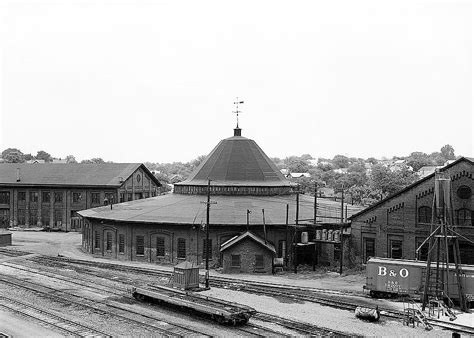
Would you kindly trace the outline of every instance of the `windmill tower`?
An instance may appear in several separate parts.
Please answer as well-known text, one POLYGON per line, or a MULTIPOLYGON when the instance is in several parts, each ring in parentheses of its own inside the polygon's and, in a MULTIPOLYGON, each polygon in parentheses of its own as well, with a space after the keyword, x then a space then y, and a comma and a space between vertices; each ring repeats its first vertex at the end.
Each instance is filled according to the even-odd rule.
POLYGON ((442 300, 447 301, 447 306, 452 307, 453 303, 450 296, 456 286, 460 302, 460 307, 462 311, 468 311, 467 302, 461 281, 460 254, 457 233, 453 230, 454 224, 451 191, 451 180, 448 174, 437 171, 435 174, 435 184, 432 213, 430 234, 426 240, 417 248, 416 253, 418 254, 425 243, 429 242, 426 270, 424 281, 423 304, 422 309, 424 310, 430 299, 442 300), (450 279, 453 284, 450 289, 450 279), (454 261, 450 263, 450 256, 454 261), (451 278, 454 274, 454 280, 451 278), (450 254, 451 249, 452 257, 450 254))

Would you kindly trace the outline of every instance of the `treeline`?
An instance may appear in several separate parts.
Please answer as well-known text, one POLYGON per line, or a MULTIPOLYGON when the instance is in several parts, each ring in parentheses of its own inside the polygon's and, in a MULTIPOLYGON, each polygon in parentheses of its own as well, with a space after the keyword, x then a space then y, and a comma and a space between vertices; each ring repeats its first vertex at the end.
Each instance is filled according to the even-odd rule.
MULTIPOLYGON (((275 157, 271 159, 279 169, 285 169, 287 173, 307 173, 309 177, 289 178, 300 185, 300 189, 309 193, 314 192, 314 185, 317 184, 321 191, 325 189, 338 191, 342 188, 354 203, 368 205, 389 195, 411 184, 419 178, 416 172, 424 166, 442 166, 446 161, 456 159, 454 148, 449 144, 442 147, 439 152, 428 154, 421 152, 413 152, 407 156, 396 156, 391 159, 378 160, 372 157, 367 159, 336 155, 332 159, 320 158, 316 160, 310 154, 304 154, 300 156, 290 156, 283 159, 275 157)), ((156 163, 148 162, 144 163, 155 175, 161 182, 171 184, 185 180, 206 157, 202 155, 188 162, 156 163)), ((3 162, 18 163, 36 159, 51 163, 55 158, 45 151, 38 151, 36 155, 24 154, 17 148, 8 148, 2 152, 3 162)), ((79 163, 106 163, 102 158, 92 158, 79 163)), ((73 155, 68 155, 65 159, 66 163, 78 163, 73 155)))
MULTIPOLYGON (((45 151, 41 150, 34 156, 31 154, 25 154, 20 150, 16 148, 8 148, 2 151, 1 157, 5 163, 23 163, 28 161, 37 160, 41 160, 47 163, 55 162, 53 160, 61 160, 63 159, 54 157, 50 154, 45 151)), ((93 158, 91 159, 82 160, 80 163, 92 164, 93 163, 113 163, 110 161, 105 162, 102 158, 93 158)), ((69 155, 63 160, 67 163, 78 163, 73 155, 69 155)))

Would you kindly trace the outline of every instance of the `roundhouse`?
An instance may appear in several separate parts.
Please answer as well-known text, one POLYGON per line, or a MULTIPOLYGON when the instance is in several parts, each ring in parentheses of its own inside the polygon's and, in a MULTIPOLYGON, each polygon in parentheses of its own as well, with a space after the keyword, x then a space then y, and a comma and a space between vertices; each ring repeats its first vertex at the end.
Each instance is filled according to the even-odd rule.
MULTIPOLYGON (((144 200, 131 201, 114 205, 86 210, 79 212, 85 219, 83 234, 83 249, 94 255, 113 259, 175 264, 185 260, 203 264, 208 253, 211 267, 217 267, 229 262, 225 270, 232 272, 268 272, 274 257, 289 259, 291 243, 299 241, 300 234, 295 235, 296 203, 293 184, 286 179, 255 141, 241 136, 241 129, 237 127, 233 136, 223 140, 214 148, 187 180, 176 184, 172 193, 144 200), (208 179, 210 179, 210 196, 209 229, 205 227, 207 203, 208 179), (206 230, 209 230, 209 242, 206 246, 206 230)), ((313 219, 313 197, 300 195, 298 219, 313 219)))

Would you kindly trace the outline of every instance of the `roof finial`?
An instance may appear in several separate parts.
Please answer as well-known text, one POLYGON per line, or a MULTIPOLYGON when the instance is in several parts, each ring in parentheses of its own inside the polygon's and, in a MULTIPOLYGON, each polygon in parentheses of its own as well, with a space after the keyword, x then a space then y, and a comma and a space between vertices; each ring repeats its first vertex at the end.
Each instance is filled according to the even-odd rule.
POLYGON ((234 103, 236 106, 236 110, 232 112, 236 114, 237 121, 237 125, 236 128, 239 129, 239 122, 238 118, 239 114, 240 113, 243 111, 239 111, 239 104, 243 104, 245 102, 243 101, 239 101, 238 97, 237 97, 235 102, 234 103))

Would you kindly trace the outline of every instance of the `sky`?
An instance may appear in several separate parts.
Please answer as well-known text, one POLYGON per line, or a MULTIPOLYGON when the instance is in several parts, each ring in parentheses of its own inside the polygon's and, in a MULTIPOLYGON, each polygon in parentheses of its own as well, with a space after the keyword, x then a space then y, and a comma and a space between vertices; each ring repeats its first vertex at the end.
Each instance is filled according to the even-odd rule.
POLYGON ((72 154, 78 161, 97 157, 116 162, 185 162, 209 153, 220 140, 232 136, 236 121, 233 102, 238 98, 245 103, 239 107, 242 135, 255 140, 268 156, 283 158, 292 155, 310 154, 314 157, 332 158, 337 154, 361 158, 406 156, 415 151, 431 153, 450 143, 457 155, 473 156, 472 1, 415 0, 405 1, 366 0, 302 1, 197 1, 121 0, 107 1, 1 0, 0 8, 0 151, 11 146, 34 155, 41 149, 60 159, 72 154))

